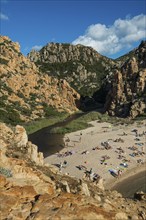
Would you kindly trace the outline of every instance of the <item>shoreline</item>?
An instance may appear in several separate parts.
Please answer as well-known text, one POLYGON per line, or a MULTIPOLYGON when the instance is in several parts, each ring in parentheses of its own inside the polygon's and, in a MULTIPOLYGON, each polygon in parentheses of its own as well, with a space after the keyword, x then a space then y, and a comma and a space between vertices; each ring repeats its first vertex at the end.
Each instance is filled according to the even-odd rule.
POLYGON ((134 198, 134 194, 137 192, 142 192, 146 194, 146 170, 143 171, 139 172, 137 172, 137 173, 133 175, 128 177, 114 185, 110 190, 114 191, 114 190, 120 193, 125 198, 129 198, 133 199, 134 198))
POLYGON ((114 179, 110 179, 109 181, 105 182, 105 189, 111 189, 118 186, 118 184, 119 184, 127 180, 132 177, 137 175, 138 174, 145 172, 146 172, 146 162, 143 164, 138 166, 134 166, 134 167, 126 171, 123 174, 118 180, 117 178, 114 182, 114 179))
POLYGON ((64 136, 64 143, 65 147, 57 153, 49 156, 45 158, 45 163, 51 164, 55 166, 65 161, 67 162, 67 166, 59 171, 63 174, 67 174, 71 176, 79 179, 83 178, 85 171, 84 169, 79 169, 79 166, 84 166, 88 172, 92 168, 94 173, 98 174, 102 178, 104 182, 105 188, 111 188, 117 184, 130 177, 140 172, 145 169, 146 161, 145 157, 146 157, 145 120, 131 124, 126 124, 114 125, 108 122, 100 122, 98 120, 89 122, 93 126, 82 130, 69 133, 64 136), (116 178, 111 175, 111 170, 122 170, 122 174, 119 179, 116 178), (125 160, 128 165, 127 169, 121 165, 125 160), (110 148, 106 149, 105 142, 110 148))

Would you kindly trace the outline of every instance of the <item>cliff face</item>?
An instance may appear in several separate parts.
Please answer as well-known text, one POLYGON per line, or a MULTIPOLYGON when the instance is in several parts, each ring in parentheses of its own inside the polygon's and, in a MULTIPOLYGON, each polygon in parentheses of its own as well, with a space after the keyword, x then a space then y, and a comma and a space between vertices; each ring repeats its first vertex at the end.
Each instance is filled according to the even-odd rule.
POLYGON ((1 102, 1 108, 0 112, 1 114, 1 118, 10 117, 14 121, 22 121, 20 120, 26 121, 33 120, 37 118, 45 116, 46 113, 50 107, 58 110, 59 111, 65 111, 72 112, 76 111, 79 104, 80 95, 72 88, 69 85, 64 79, 57 79, 39 71, 35 64, 31 62, 28 58, 24 57, 20 52, 20 47, 18 43, 13 43, 8 37, 4 37, 0 36, 0 50, 1 54, 0 61, 0 66, 1 88, 0 94, 1 102))
POLYGON ((97 53, 93 48, 80 45, 63 44, 55 43, 50 43, 45 46, 39 51, 31 51, 28 55, 31 61, 32 61, 43 71, 48 73, 48 75, 54 76, 58 78, 63 78, 77 91, 84 96, 90 96, 98 89, 100 89, 103 80, 114 64, 114 61, 97 53))
POLYGON ((145 109, 145 86, 146 78, 145 80, 146 62, 146 43, 144 40, 138 48, 125 55, 114 61, 103 56, 97 53, 94 49, 80 45, 76 45, 76 46, 68 44, 50 43, 48 44, 39 51, 31 51, 28 55, 31 61, 35 62, 38 67, 43 71, 47 71, 48 75, 53 75, 58 78, 63 78, 67 80, 73 88, 77 90, 81 95, 86 96, 93 96, 96 102, 105 103, 104 108, 110 115, 125 117, 129 116, 133 118, 140 114, 144 113, 145 109))
POLYGON ((0 96, 0 120, 10 123, 14 123, 16 124, 23 121, 29 121, 48 116, 49 114, 57 109, 57 111, 66 111, 71 113, 78 110, 80 104, 80 95, 87 95, 91 96, 94 92, 93 98, 82 100, 86 108, 91 105, 94 109, 98 101, 104 104, 104 108, 110 115, 124 117, 129 116, 133 118, 141 114, 145 113, 146 99, 146 41, 142 42, 139 47, 123 57, 115 61, 104 57, 91 48, 78 45, 74 46, 69 44, 63 44, 51 43, 42 48, 39 52, 33 51, 28 55, 29 59, 23 56, 20 52, 20 47, 18 43, 14 43, 7 37, 0 36, 0 53, 1 51, 0 64, 1 87, 0 96), (76 93, 75 88, 80 94, 76 93))
POLYGON ((137 219, 141 220, 145 219, 145 200, 140 201, 125 199, 117 192, 104 190, 102 185, 83 180, 79 180, 72 178, 67 175, 63 175, 55 168, 48 164, 44 164, 43 158, 43 154, 38 152, 36 146, 29 142, 24 128, 20 126, 12 127, 8 127, 5 123, 0 123, 0 183, 0 212, 1 220, 8 219, 19 219, 23 220, 30 219, 28 220, 39 219, 43 220, 46 219, 58 219, 62 220, 67 219, 74 219, 89 220, 94 219, 101 220, 120 220, 137 219))
POLYGON ((112 76, 111 83, 111 89, 110 89, 106 98, 105 109, 110 115, 114 115, 122 117, 130 116, 130 117, 134 118, 138 115, 143 114, 146 110, 146 41, 143 41, 139 46, 139 47, 132 52, 132 56, 124 62, 123 62, 122 66, 118 69, 116 69, 112 76))

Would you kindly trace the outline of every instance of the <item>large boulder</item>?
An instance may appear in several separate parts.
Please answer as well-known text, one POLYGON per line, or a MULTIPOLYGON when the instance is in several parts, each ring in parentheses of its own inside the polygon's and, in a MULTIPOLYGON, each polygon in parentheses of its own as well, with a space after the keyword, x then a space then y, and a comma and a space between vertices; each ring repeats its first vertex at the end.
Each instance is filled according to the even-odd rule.
POLYGON ((134 199, 141 200, 139 201, 143 200, 146 201, 146 193, 145 193, 142 191, 138 192, 137 191, 134 195, 134 199))
POLYGON ((19 125, 18 124, 15 128, 15 130, 14 141, 18 148, 19 147, 25 147, 28 141, 28 137, 25 129, 23 129, 25 128, 19 125))

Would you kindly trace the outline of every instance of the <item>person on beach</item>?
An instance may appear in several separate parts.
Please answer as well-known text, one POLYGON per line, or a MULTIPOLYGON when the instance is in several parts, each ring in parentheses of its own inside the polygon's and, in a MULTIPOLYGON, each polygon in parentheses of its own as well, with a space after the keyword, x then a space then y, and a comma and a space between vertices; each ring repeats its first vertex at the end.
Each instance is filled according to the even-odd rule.
POLYGON ((93 172, 92 169, 92 167, 89 172, 91 174, 93 172))
POLYGON ((120 177, 122 173, 122 171, 120 170, 118 170, 118 177, 120 177))
POLYGON ((63 163, 61 161, 60 164, 59 171, 62 172, 63 163))
POLYGON ((127 133, 123 132, 123 136, 127 136, 127 133))
POLYGON ((67 136, 66 142, 70 142, 69 136, 68 138, 67 136))
POLYGON ((65 160, 62 162, 60 162, 59 171, 62 172, 62 168, 66 168, 67 164, 67 161, 65 160))
POLYGON ((89 176, 91 181, 93 181, 94 175, 94 171, 93 173, 92 167, 89 172, 89 176))
POLYGON ((68 166, 67 165, 67 161, 65 159, 63 163, 64 167, 68 166))

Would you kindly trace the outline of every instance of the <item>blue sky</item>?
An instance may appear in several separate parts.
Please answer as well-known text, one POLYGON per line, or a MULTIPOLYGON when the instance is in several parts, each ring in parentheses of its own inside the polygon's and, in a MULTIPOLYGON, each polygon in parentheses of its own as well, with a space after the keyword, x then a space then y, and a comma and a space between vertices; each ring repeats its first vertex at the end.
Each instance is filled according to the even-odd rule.
POLYGON ((1 4, 0 25, 1 23, 1 35, 9 36, 12 40, 20 43, 21 47, 21 52, 26 55, 33 48, 39 49, 43 46, 50 42, 69 43, 77 44, 79 43, 87 46, 91 46, 103 55, 113 58, 119 57, 137 46, 141 41, 141 40, 146 38, 146 4, 144 0, 121 0, 108 1, 88 0, 85 1, 81 0, 66 1, 34 0, 0 0, 1 4))

